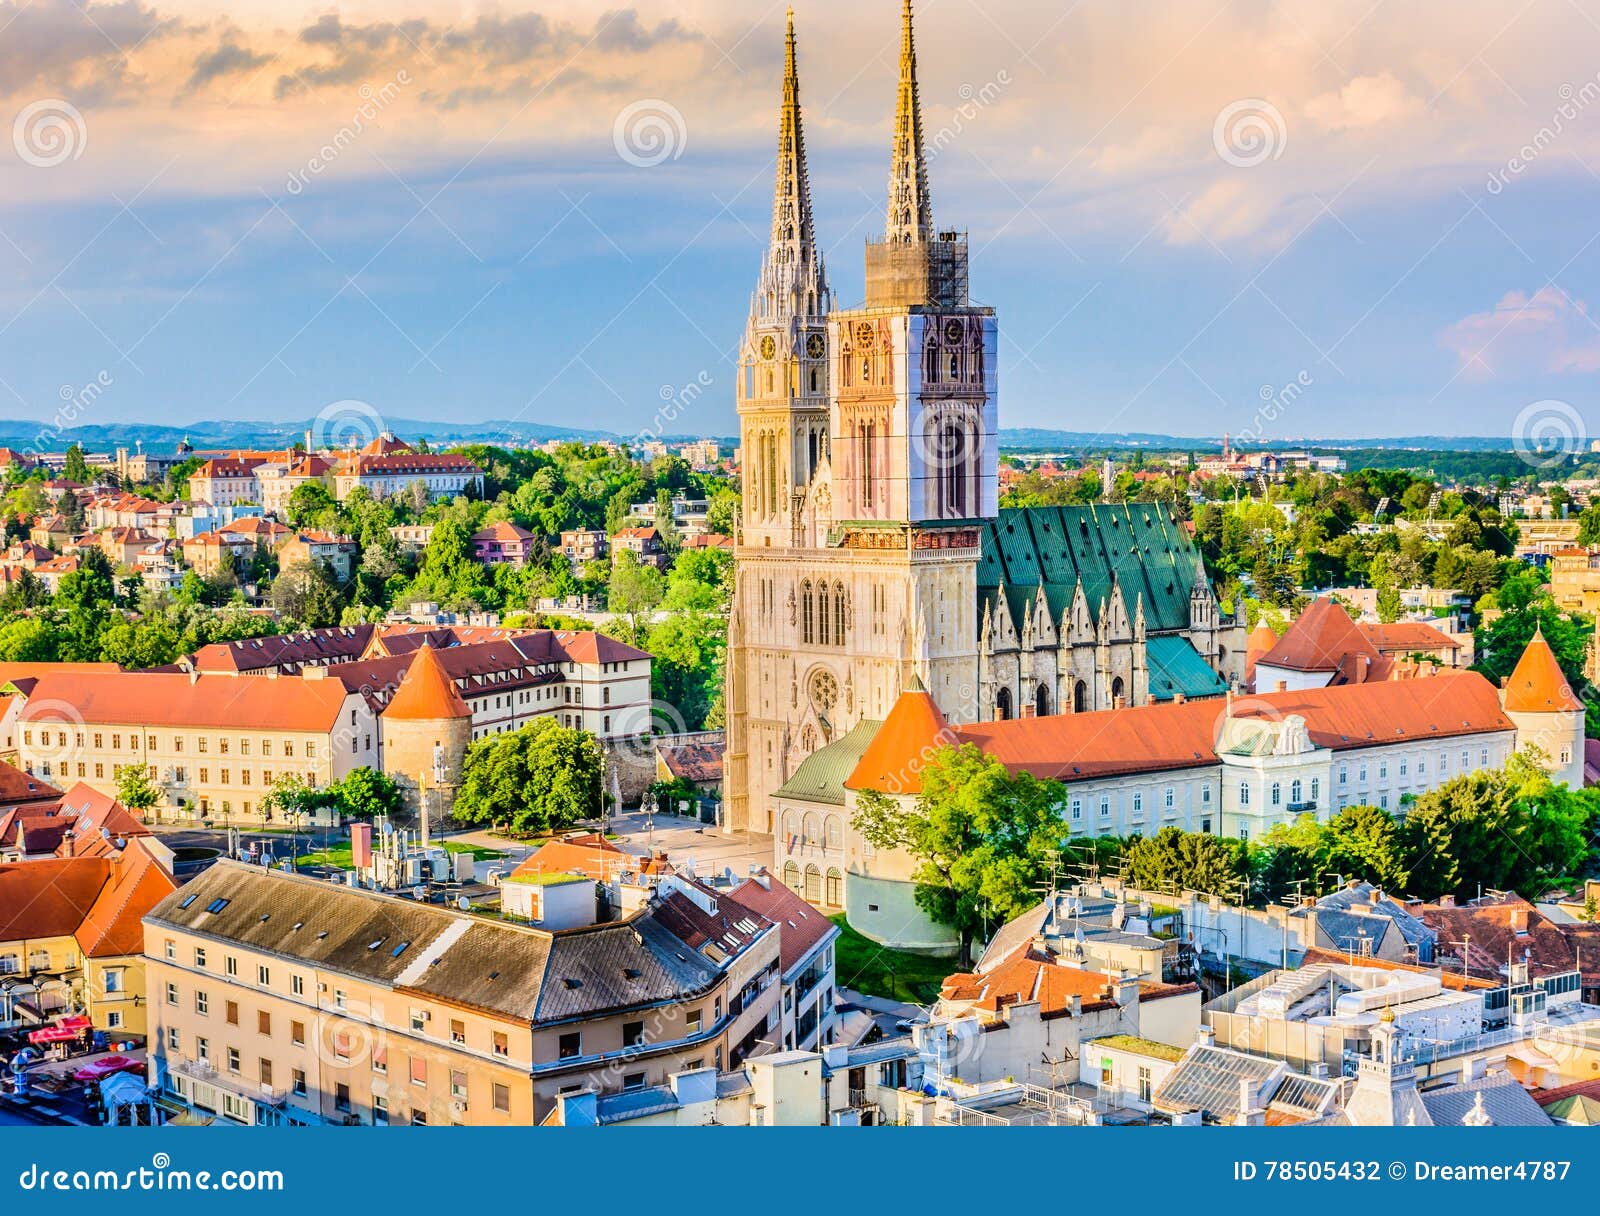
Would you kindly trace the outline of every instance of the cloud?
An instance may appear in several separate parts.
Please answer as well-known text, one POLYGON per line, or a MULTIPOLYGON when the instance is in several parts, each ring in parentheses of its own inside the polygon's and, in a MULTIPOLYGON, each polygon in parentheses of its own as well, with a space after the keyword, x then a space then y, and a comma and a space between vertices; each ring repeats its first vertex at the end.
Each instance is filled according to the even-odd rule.
POLYGON ((162 38, 179 33, 184 27, 177 18, 166 18, 136 0, 81 5, 70 0, 7 0, 0 7, 0 95, 13 96, 30 92, 70 93, 79 104, 121 102, 137 92, 142 82, 130 66, 132 55, 162 38))
POLYGON ((227 37, 223 42, 213 49, 202 53, 194 60, 194 67, 186 85, 186 91, 193 92, 222 77, 234 74, 255 71, 272 61, 270 56, 256 53, 227 37))
POLYGON ((1462 318, 1440 334, 1441 345, 1455 353, 1467 375, 1478 378, 1536 373, 1575 374, 1600 372, 1600 330, 1583 301, 1574 299, 1555 286, 1546 286, 1530 294, 1519 290, 1508 291, 1492 309, 1462 318))
POLYGON ((1335 132, 1399 124, 1423 108, 1421 100, 1408 92, 1405 85, 1390 72, 1375 75, 1356 76, 1338 90, 1313 97, 1304 107, 1309 118, 1324 128, 1335 132))

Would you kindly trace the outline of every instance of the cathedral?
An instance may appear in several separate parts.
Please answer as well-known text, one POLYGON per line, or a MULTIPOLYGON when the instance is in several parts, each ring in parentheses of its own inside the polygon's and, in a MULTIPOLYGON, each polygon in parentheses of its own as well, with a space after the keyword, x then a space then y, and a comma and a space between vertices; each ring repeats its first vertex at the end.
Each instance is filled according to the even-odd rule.
POLYGON ((726 827, 774 833, 774 797, 806 759, 865 722, 881 722, 906 687, 925 688, 950 724, 1073 713, 1223 694, 1243 677, 1246 648, 1243 622, 1222 615, 1193 544, 1164 507, 1142 503, 1002 510, 998 503, 997 321, 993 309, 973 302, 968 287, 969 249, 965 232, 935 225, 927 171, 910 0, 905 0, 884 231, 865 248, 865 302, 857 308, 838 308, 816 238, 808 178, 792 12, 786 37, 772 226, 740 348, 736 393, 741 439, 742 501, 727 651, 726 827))

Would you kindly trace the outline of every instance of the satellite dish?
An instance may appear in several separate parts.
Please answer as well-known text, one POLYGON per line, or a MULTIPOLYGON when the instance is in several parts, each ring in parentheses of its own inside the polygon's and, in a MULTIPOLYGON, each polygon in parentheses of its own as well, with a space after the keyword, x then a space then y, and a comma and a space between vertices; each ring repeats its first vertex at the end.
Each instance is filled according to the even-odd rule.
POLYGON ((458 909, 464 912, 470 911, 471 903, 467 896, 462 896, 457 899, 456 905, 458 909))

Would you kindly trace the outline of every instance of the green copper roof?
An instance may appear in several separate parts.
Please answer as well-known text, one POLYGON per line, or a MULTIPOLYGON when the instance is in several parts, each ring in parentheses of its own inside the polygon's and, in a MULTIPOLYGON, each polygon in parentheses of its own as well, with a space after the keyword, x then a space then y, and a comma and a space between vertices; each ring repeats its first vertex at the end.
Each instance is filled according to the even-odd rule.
POLYGON ((1042 583, 1053 619, 1058 625, 1080 579, 1091 614, 1097 616, 1102 602, 1110 596, 1113 573, 1121 586, 1130 620, 1142 595, 1149 634, 1186 630, 1189 625, 1189 597, 1199 559, 1191 541, 1165 505, 1150 502, 1059 507, 1005 508, 983 530, 977 580, 981 603, 986 605, 1003 584, 1015 621, 1020 625, 1023 608, 1042 583))
POLYGON ((1227 690, 1226 681, 1210 667, 1185 637, 1174 635, 1148 636, 1146 646, 1149 670, 1149 690, 1155 701, 1169 701, 1179 692, 1190 699, 1224 695, 1227 690))
POLYGON ((863 719, 846 735, 822 748, 804 760, 794 774, 776 793, 775 797, 842 806, 846 800, 844 783, 881 726, 881 721, 863 719))

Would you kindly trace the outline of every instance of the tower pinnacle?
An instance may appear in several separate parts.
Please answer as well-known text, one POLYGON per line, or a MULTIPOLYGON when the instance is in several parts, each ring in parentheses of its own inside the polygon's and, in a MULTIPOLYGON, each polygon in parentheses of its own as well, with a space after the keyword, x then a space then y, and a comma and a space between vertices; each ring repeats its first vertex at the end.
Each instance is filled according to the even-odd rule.
POLYGON ((890 243, 919 243, 931 239, 933 228, 916 73, 912 0, 904 0, 902 19, 902 43, 888 200, 886 239, 890 243))
POLYGON ((788 11, 785 52, 785 68, 782 90, 770 257, 775 264, 795 264, 811 260, 814 252, 814 234, 799 93, 793 8, 788 11))

